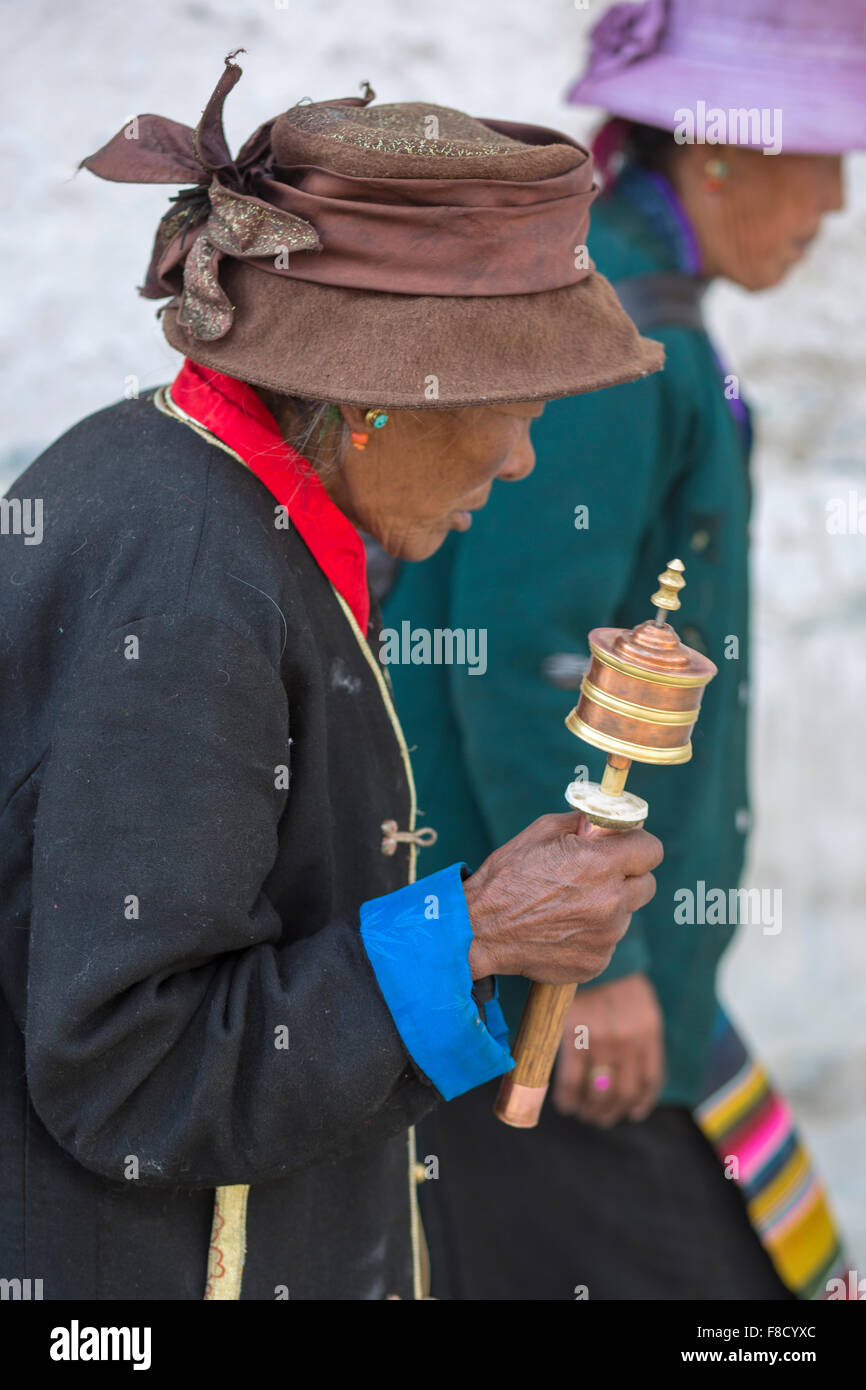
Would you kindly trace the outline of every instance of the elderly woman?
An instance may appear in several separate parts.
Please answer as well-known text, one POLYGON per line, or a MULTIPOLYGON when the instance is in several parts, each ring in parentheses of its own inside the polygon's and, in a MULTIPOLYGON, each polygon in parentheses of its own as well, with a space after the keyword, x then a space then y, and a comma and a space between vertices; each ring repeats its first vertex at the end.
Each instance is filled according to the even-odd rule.
MULTIPOLYGON (((662 556, 680 555, 686 565, 681 638, 715 660, 720 672, 707 691, 691 764, 660 778, 653 769, 636 769, 629 784, 646 797, 666 854, 655 899, 636 919, 607 971, 576 999, 566 1025, 552 1097, 539 1130, 518 1144, 491 1119, 488 1087, 431 1116, 423 1145, 440 1156, 442 1179, 426 1185, 422 1198, 434 1256, 434 1293, 471 1298, 571 1298, 584 1285, 593 1299, 827 1297, 842 1260, 836 1229, 786 1108, 718 1008, 715 973, 738 923, 712 910, 690 920, 677 895, 738 888, 749 826, 746 747, 749 683, 748 543, 750 419, 736 377, 723 365, 702 321, 701 298, 715 276, 756 292, 776 284, 803 258, 826 215, 842 205, 841 154, 862 145, 866 104, 866 2, 812 0, 757 6, 750 0, 649 0, 607 8, 593 29, 588 66, 569 98, 609 111, 594 146, 607 183, 594 211, 589 249, 637 323, 666 347, 665 372, 614 391, 554 402, 532 431, 540 467, 518 495, 504 488, 469 535, 453 539, 427 568, 405 567, 385 608, 388 624, 487 625, 487 676, 480 682, 458 668, 444 673, 436 690, 411 667, 395 669, 395 685, 415 758, 421 804, 442 833, 431 860, 448 862, 456 844, 477 860, 560 795, 561 767, 576 751, 561 719, 589 664, 583 636, 596 625, 630 626, 645 615, 662 556)), ((516 1027, 526 986, 515 978, 502 985, 505 1016, 516 1027)))
POLYGON ((643 830, 601 844, 581 836, 579 816, 549 814, 489 856, 469 878, 459 862, 415 883, 419 831, 409 755, 372 638, 381 624, 366 586, 362 529, 402 559, 429 557, 451 531, 467 531, 496 479, 516 481, 533 468, 528 429, 546 399, 638 377, 658 368, 662 350, 639 337, 606 283, 574 251, 585 239, 593 173, 586 151, 552 131, 475 120, 446 108, 350 100, 296 106, 260 128, 233 160, 222 137, 221 104, 241 71, 230 61, 196 131, 155 116, 140 116, 85 165, 105 178, 188 185, 160 226, 144 293, 174 297, 163 318, 167 339, 187 356, 174 384, 84 420, 19 479, 11 498, 44 500, 44 544, 3 549, 2 703, 3 1101, 3 1268, 42 1279, 45 1298, 410 1298, 423 1292, 412 1124, 433 1106, 506 1071, 511 1066, 493 975, 586 981, 605 967, 631 913, 650 900, 660 844, 643 830))

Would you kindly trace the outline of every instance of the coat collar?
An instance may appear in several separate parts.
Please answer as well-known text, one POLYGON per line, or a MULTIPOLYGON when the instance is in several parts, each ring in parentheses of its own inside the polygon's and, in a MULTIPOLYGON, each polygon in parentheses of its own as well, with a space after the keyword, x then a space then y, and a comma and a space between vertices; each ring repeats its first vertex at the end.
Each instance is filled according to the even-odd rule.
MULTIPOLYGON (((638 247, 643 264, 621 276, 600 262, 600 268, 615 282, 636 274, 658 271, 673 271, 689 276, 701 275, 702 260, 696 233, 671 183, 661 174, 646 170, 633 163, 627 163, 596 205, 595 223, 607 221, 625 236, 629 252, 638 247)), ((741 397, 726 396, 729 408, 737 424, 746 453, 751 452, 752 428, 747 405, 741 397)), ((726 377, 730 374, 717 347, 709 340, 721 376, 726 377)))
POLYGON ((650 263, 646 269, 672 270, 691 275, 701 275, 701 257, 696 235, 689 219, 671 183, 661 174, 627 163, 599 201, 594 216, 611 214, 615 220, 636 222, 635 235, 650 263))
POLYGON ((175 405, 234 452, 286 509, 291 525, 296 529, 327 578, 348 605, 363 635, 367 632, 370 608, 364 545, 356 529, 331 500, 309 462, 282 439, 276 420, 251 385, 186 359, 169 392, 175 405))

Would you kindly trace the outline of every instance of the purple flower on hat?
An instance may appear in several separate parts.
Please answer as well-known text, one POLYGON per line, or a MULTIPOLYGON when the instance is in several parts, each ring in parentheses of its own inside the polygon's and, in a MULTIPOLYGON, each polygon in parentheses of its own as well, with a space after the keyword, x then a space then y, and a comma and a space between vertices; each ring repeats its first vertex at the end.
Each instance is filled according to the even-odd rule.
POLYGON ((650 55, 657 49, 665 28, 668 16, 668 0, 645 0, 642 4, 621 3, 613 5, 594 27, 591 33, 591 49, 587 75, 595 77, 618 71, 629 64, 650 55))

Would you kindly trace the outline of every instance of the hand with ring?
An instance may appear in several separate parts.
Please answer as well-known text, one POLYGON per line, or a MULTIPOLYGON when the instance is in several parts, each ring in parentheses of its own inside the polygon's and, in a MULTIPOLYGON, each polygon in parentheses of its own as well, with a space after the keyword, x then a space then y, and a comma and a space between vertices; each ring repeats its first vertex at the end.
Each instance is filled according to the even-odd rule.
POLYGON ((655 991, 647 976, 636 972, 620 979, 580 988, 567 1018, 552 1088, 552 1100, 559 1112, 606 1128, 624 1119, 635 1121, 645 1119, 655 1105, 664 1080, 663 1019, 655 991))

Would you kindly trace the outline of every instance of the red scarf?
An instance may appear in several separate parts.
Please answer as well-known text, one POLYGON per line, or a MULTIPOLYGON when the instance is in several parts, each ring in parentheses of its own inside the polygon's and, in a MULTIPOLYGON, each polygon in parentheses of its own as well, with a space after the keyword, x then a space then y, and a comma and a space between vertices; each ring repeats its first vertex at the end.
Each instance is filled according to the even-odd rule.
POLYGON ((174 403, 236 453, 287 511, 290 520, 325 575, 348 604, 363 634, 367 632, 370 606, 364 545, 357 530, 332 501, 308 461, 282 440, 276 421, 251 385, 186 359, 170 390, 174 403))

